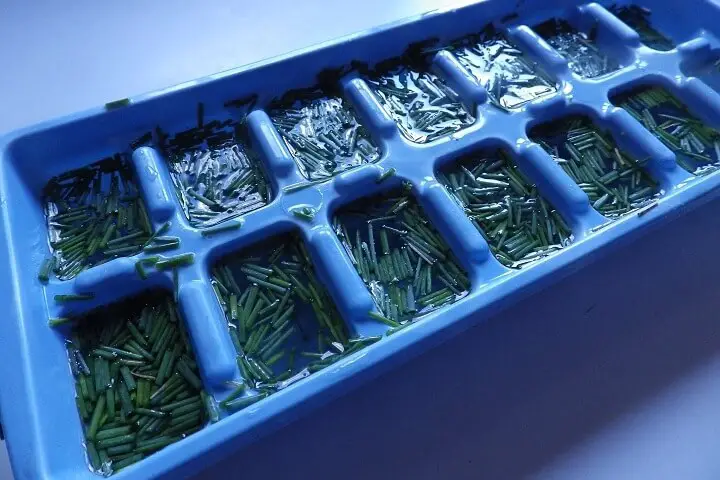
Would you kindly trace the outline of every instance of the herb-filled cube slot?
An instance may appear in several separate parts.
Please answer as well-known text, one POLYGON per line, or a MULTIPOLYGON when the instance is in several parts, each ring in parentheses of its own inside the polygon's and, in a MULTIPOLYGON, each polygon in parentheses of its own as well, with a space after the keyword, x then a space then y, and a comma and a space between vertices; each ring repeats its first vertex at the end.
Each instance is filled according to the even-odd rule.
POLYGON ((609 8, 612 13, 638 33, 643 44, 650 48, 660 51, 669 51, 675 48, 675 43, 652 26, 651 19, 651 11, 644 7, 634 5, 616 6, 609 8))
POLYGON ((564 20, 553 19, 535 27, 535 31, 547 41, 550 46, 567 59, 569 68, 578 75, 587 78, 593 78, 605 75, 621 68, 620 63, 603 52, 595 43, 596 33, 595 28, 588 34, 577 30, 564 20))
POLYGON ((223 121, 215 120, 204 123, 200 117, 198 126, 178 133, 165 141, 162 146, 174 186, 181 205, 190 224, 199 228, 210 227, 258 209, 268 204, 272 199, 272 190, 257 155, 249 146, 245 138, 243 125, 231 119, 223 121))
POLYGON ((496 258, 506 267, 521 268, 551 254, 569 244, 572 239, 572 232, 558 212, 540 196, 535 185, 526 178, 504 150, 496 149, 471 154, 453 163, 438 174, 439 179, 462 207, 474 226, 483 234, 496 258))
POLYGON ((720 161, 720 132, 707 126, 691 114, 685 105, 661 87, 644 87, 614 96, 611 100, 613 104, 624 109, 641 123, 671 150, 675 153, 678 164, 686 170, 697 175, 703 175, 715 171, 720 161))
POLYGON ((310 180, 319 180, 328 178, 347 170, 364 164, 376 162, 380 156, 380 150, 374 143, 365 127, 361 125, 349 103, 340 96, 328 94, 318 89, 291 91, 270 107, 269 115, 303 175, 310 180))
POLYGON ((73 325, 67 341, 69 360, 76 387, 76 401, 82 422, 89 464, 92 471, 106 477, 203 428, 210 415, 205 411, 215 412, 214 400, 204 392, 187 333, 170 296, 154 292, 95 310, 69 322, 73 325))
POLYGON ((492 26, 488 26, 481 33, 463 38, 452 45, 449 50, 487 91, 492 102, 499 107, 506 109, 515 109, 528 102, 556 93, 559 87, 543 69, 492 26))
POLYGON ((531 139, 540 144, 589 197, 592 207, 608 218, 617 217, 641 208, 660 196, 660 189, 656 182, 646 174, 639 162, 619 149, 610 135, 596 127, 588 117, 574 116, 534 127, 530 133, 531 139))
POLYGON ((225 315, 231 338, 238 354, 237 360, 245 383, 236 385, 235 392, 219 404, 229 412, 241 409, 308 376, 312 373, 328 366, 377 340, 373 338, 351 338, 345 325, 327 291, 317 278, 305 246, 296 234, 285 234, 223 259, 212 268, 212 284, 225 315))
POLYGON ((366 75, 366 80, 387 113, 394 119, 403 135, 413 143, 426 143, 455 132, 472 125, 475 119, 472 113, 462 102, 458 95, 443 79, 428 71, 425 56, 418 59, 408 57, 401 60, 404 64, 396 61, 386 63, 383 67, 366 75))
POLYGON ((48 239, 52 256, 44 262, 39 277, 44 283, 53 274, 61 280, 71 279, 84 270, 104 263, 118 257, 132 256, 140 252, 154 232, 128 161, 124 155, 117 154, 85 167, 73 170, 52 178, 44 188, 42 200, 48 227, 48 239))
POLYGON ((358 273, 366 285, 381 314, 372 313, 372 317, 387 324, 393 329, 402 328, 421 316, 463 298, 471 288, 468 277, 437 230, 432 226, 415 199, 407 191, 402 190, 363 200, 342 209, 333 219, 333 227, 358 273))

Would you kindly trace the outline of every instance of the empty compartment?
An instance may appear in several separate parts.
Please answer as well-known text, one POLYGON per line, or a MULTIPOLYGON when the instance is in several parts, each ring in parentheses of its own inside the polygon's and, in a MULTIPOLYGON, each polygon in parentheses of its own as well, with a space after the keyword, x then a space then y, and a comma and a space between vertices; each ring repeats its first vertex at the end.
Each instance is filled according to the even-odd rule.
POLYGON ((597 28, 593 28, 591 32, 587 33, 579 31, 563 20, 553 19, 533 28, 540 35, 560 54, 567 59, 569 68, 578 75, 587 78, 593 78, 605 75, 621 68, 619 61, 603 52, 596 43, 597 28))
POLYGON ((232 119, 204 122, 201 104, 198 113, 198 126, 161 139, 161 144, 171 175, 174 187, 182 208, 191 225, 198 228, 209 227, 258 209, 268 204, 272 199, 272 191, 257 155, 250 147, 243 134, 242 124, 232 119))
POLYGON ((466 295, 471 287, 468 277, 441 236, 429 221, 415 199, 405 191, 398 190, 373 198, 360 200, 340 210, 333 220, 333 227, 358 273, 366 285, 381 315, 370 312, 371 316, 395 329, 408 325, 416 318, 460 299, 466 295))
POLYGON ((716 171, 720 158, 720 132, 707 126, 691 114, 685 105, 662 87, 645 86, 615 95, 611 99, 612 103, 624 109, 641 123, 671 150, 675 153, 679 165, 686 170, 697 175, 702 175, 716 171))
POLYGON ((416 143, 426 143, 460 130, 473 124, 475 119, 471 112, 471 107, 463 104, 458 94, 441 78, 429 71, 426 57, 421 55, 419 59, 414 55, 406 54, 402 59, 385 62, 374 71, 367 74, 365 78, 386 112, 394 119, 403 135, 409 140, 416 143))
POLYGON ((352 168, 377 161, 380 156, 380 151, 371 138, 366 128, 360 124, 356 115, 348 102, 340 96, 325 92, 317 87, 305 90, 294 90, 288 93, 279 101, 270 106, 269 116, 279 132, 303 176, 311 180, 325 179, 352 168))
POLYGON ((636 5, 629 5, 619 6, 615 5, 609 9, 612 13, 638 33, 643 44, 650 48, 660 51, 668 51, 675 48, 675 43, 670 39, 654 28, 651 19, 651 10, 647 8, 636 5))
POLYGON ((350 338, 346 326, 327 291, 319 281, 304 245, 296 234, 286 234, 222 259, 212 269, 212 284, 225 315, 232 340, 238 352, 237 360, 245 383, 237 385, 236 391, 220 404, 230 412, 243 408, 353 353, 377 339, 350 338))
POLYGON ((617 217, 643 207, 660 196, 660 189, 656 182, 646 174, 639 162, 619 149, 610 135, 595 126, 589 118, 582 116, 572 116, 546 124, 542 124, 533 128, 530 133, 531 139, 540 144, 589 197, 590 201, 595 209, 608 218, 617 217))
POLYGON ((438 178, 461 206, 473 225, 482 233, 495 257, 504 265, 513 268, 521 268, 549 255, 569 244, 572 239, 572 232, 558 212, 540 196, 535 185, 529 181, 503 149, 495 149, 476 152, 465 156, 451 163, 438 174, 438 178))
POLYGON ((534 61, 492 26, 488 26, 479 34, 468 36, 454 43, 449 50, 457 57, 459 61, 477 80, 487 91, 492 102, 504 109, 515 109, 528 102, 556 93, 558 89, 557 83, 534 61))
POLYGON ((50 321, 55 324, 68 321, 73 325, 67 340, 67 346, 71 369, 76 383, 76 401, 82 422, 89 464, 92 471, 106 476, 123 469, 203 428, 207 422, 206 406, 214 402, 204 391, 184 325, 170 296, 159 293, 150 293, 95 310, 75 319, 50 321))
POLYGON ((71 279, 84 270, 104 263, 118 257, 131 256, 139 253, 153 232, 152 226, 129 164, 125 156, 118 154, 85 167, 73 170, 52 178, 44 188, 42 200, 48 227, 48 242, 53 256, 44 263, 40 276, 41 281, 47 281, 52 273, 62 280, 71 279))

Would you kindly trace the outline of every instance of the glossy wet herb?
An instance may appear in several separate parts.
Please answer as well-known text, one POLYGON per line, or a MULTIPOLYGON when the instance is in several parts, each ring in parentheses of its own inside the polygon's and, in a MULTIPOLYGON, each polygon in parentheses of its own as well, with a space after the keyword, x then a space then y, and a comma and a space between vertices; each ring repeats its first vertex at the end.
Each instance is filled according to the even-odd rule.
POLYGON ((642 42, 650 48, 661 51, 667 51, 672 50, 675 46, 674 42, 665 36, 653 27, 650 21, 651 12, 649 9, 635 5, 627 5, 623 6, 613 6, 609 10, 638 33, 642 42))
POLYGON ((618 61, 603 53, 595 44, 595 30, 588 34, 578 31, 563 20, 550 20, 535 29, 548 43, 552 47, 568 60, 568 65, 571 70, 582 77, 595 78, 613 72, 621 67, 618 61))
POLYGON ((241 134, 240 124, 231 119, 221 122, 217 119, 205 123, 202 109, 198 108, 198 127, 181 132, 168 139, 163 148, 165 152, 174 186, 182 207, 191 225, 200 228, 213 227, 225 221, 233 219, 267 205, 271 200, 272 194, 268 181, 261 168, 259 159, 248 147, 241 134))
POLYGON ((230 334, 238 354, 237 359, 244 383, 234 385, 234 392, 219 405, 229 411, 239 410, 320 370, 372 343, 375 339, 350 339, 345 325, 326 290, 318 281, 307 251, 301 241, 295 235, 287 235, 222 261, 212 269, 212 284, 227 320, 230 334))
POLYGON ((333 220, 333 228, 373 298, 380 313, 372 313, 371 317, 396 329, 407 325, 419 316, 456 301, 466 295, 470 287, 469 279, 443 240, 427 219, 414 198, 403 191, 370 200, 343 210, 333 220))
POLYGON ((71 171, 50 179, 43 192, 43 202, 48 228, 48 236, 52 257, 42 264, 37 278, 46 283, 52 273, 62 280, 71 279, 84 270, 104 263, 115 258, 135 255, 141 251, 152 234, 153 229, 144 204, 134 180, 128 160, 119 154, 82 168, 71 171))
POLYGON ((487 91, 492 103, 505 109, 513 109, 533 100, 555 93, 558 87, 540 67, 505 37, 492 27, 488 27, 480 34, 468 36, 453 44, 450 50, 487 91))
POLYGON ((660 188, 644 171, 641 164, 620 150, 609 135, 595 127, 591 121, 584 117, 571 117, 566 119, 539 126, 531 132, 532 139, 540 144, 589 197, 592 206, 606 217, 616 217, 646 206, 660 195, 660 188))
POLYGON ((520 268, 540 259, 569 244, 571 240, 571 231, 559 213, 539 195, 536 187, 528 180, 504 151, 497 150, 467 156, 438 175, 439 179, 453 195, 475 227, 483 234, 496 258, 507 267, 520 268))
POLYGON ((379 149, 375 146, 366 128, 359 123, 353 111, 341 97, 325 96, 322 91, 312 89, 308 91, 296 91, 294 95, 284 97, 284 102, 271 110, 269 114, 304 177, 312 180, 325 179, 352 168, 377 161, 380 155, 379 149))
POLYGON ((612 102, 624 109, 642 124, 671 150, 676 154, 677 160, 681 167, 690 172, 699 175, 707 174, 717 170, 720 159, 720 132, 707 126, 692 115, 684 105, 662 88, 652 87, 633 91, 614 98, 612 102))
MULTIPOLYGON (((207 410, 215 404, 204 392, 187 334, 171 299, 161 295, 153 295, 102 308, 80 318, 72 319, 74 327, 67 345, 71 369, 75 380, 77 406, 82 422, 89 462, 93 472, 108 476, 201 429, 208 422, 207 410)), ((59 319, 64 324, 71 320, 59 319)))
POLYGON ((405 66, 397 66, 384 73, 372 75, 366 79, 382 105, 398 125, 402 134, 411 141, 418 143, 425 143, 460 130, 472 124, 475 118, 461 102, 457 93, 437 76, 429 72, 416 70, 405 66))

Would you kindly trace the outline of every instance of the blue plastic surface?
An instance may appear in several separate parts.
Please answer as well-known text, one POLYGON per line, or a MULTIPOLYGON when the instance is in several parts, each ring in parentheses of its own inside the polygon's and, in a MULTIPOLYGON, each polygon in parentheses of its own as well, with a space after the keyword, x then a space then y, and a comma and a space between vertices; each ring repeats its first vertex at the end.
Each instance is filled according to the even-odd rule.
POLYGON ((135 172, 155 228, 167 220, 174 222, 170 234, 182 237, 182 250, 196 252, 196 264, 180 271, 180 307, 190 332, 206 388, 219 397, 227 392, 222 382, 239 377, 234 351, 209 281, 209 268, 223 256, 283 232, 294 231, 302 237, 349 330, 362 335, 381 334, 385 328, 368 318, 373 302, 330 227, 329 219, 341 206, 410 181, 414 195, 470 276, 472 292, 455 304, 428 315, 406 329, 318 373, 167 448, 118 475, 147 478, 181 476, 187 463, 218 459, 381 372, 482 320, 489 312, 547 286, 620 239, 662 223, 692 201, 706 197, 720 182, 717 173, 698 178, 679 167, 670 151, 623 110, 612 107, 608 97, 638 85, 657 84, 671 91, 708 125, 720 129, 720 96, 694 75, 713 62, 720 45, 709 22, 720 18, 720 10, 710 2, 697 1, 690 10, 656 1, 643 4, 653 9, 652 23, 679 46, 662 54, 642 46, 638 35, 598 4, 527 2, 520 5, 489 1, 455 10, 423 16, 259 64, 131 99, 130 106, 111 111, 101 108, 20 131, 3 138, 0 180, 3 245, 1 260, 9 267, 1 288, 12 310, 0 327, 0 339, 6 360, 0 368, 2 418, 17 478, 94 478, 87 468, 63 336, 47 326, 47 318, 79 313, 153 288, 172 289, 171 275, 153 275, 144 283, 136 277, 133 258, 120 258, 89 270, 69 281, 52 280, 46 288, 36 280, 37 272, 48 252, 46 228, 40 199, 42 187, 53 176, 126 149, 132 140, 158 124, 171 133, 194 125, 196 104, 203 101, 208 118, 226 118, 233 114, 222 106, 227 100, 257 93, 259 102, 247 121, 253 147, 258 151, 275 193, 271 204, 245 215, 241 230, 203 239, 180 210, 164 160, 157 150, 143 146, 132 154, 135 172), (362 78, 351 71, 339 85, 383 154, 379 162, 349 170, 330 180, 288 194, 283 188, 305 181, 263 109, 274 98, 291 89, 313 86, 320 70, 347 66, 351 61, 376 62, 402 53, 410 43, 436 37, 442 44, 479 30, 492 21, 560 83, 560 92, 529 103, 509 113, 492 106, 485 91, 446 53, 438 53, 433 63, 435 73, 445 79, 474 110, 474 125, 421 146, 405 139, 362 78), (435 171, 467 152, 504 146, 573 229, 574 243, 555 255, 517 271, 505 268, 491 256, 486 242, 435 177, 435 171), (586 196, 527 134, 533 126, 573 114, 583 114, 610 132, 620 147, 638 158, 650 157, 647 170, 665 191, 655 208, 610 222, 592 209, 586 196), (597 44, 619 59, 622 69, 591 80, 572 75, 566 61, 531 29, 550 18, 562 18, 581 31, 597 26, 597 44), (52 303, 55 294, 95 291, 97 297, 74 310, 52 303), (310 224, 290 214, 295 205, 311 205, 319 212, 310 224), (378 185, 376 178, 389 168, 397 169, 395 178, 378 185))

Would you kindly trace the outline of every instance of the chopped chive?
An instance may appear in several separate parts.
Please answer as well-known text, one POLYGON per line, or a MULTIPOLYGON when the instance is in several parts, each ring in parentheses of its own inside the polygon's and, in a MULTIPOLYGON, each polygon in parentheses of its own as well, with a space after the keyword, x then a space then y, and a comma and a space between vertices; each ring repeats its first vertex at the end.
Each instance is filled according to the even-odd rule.
POLYGON ((392 327, 396 327, 399 326, 399 323, 384 316, 375 312, 370 311, 368 315, 373 319, 381 322, 387 325, 392 327))
POLYGON ((55 303, 63 303, 75 301, 81 301, 94 299, 95 295, 90 293, 88 294, 59 294, 54 296, 55 303))
POLYGON ((301 208, 292 210, 292 214, 296 217, 309 222, 313 220, 315 215, 315 210, 310 207, 303 207, 301 208))
POLYGON ((234 221, 226 224, 216 226, 203 229, 200 234, 204 237, 208 237, 220 233, 238 229, 242 226, 242 222, 238 221, 234 221))
POLYGON ((166 258, 155 263, 155 268, 162 271, 163 270, 192 265, 194 262, 195 253, 187 253, 171 257, 166 258))
POLYGON ((62 317, 58 317, 56 318, 50 318, 48 323, 50 327, 57 327, 64 324, 71 322, 71 318, 62 317))
POLYGON ((376 183, 382 183, 382 182, 396 174, 396 170, 395 168, 391 168, 386 170, 377 178, 376 183))
POLYGON ((129 106, 131 103, 130 99, 126 98, 122 98, 122 99, 117 100, 106 103, 105 106, 106 110, 112 110, 124 107, 129 106))

